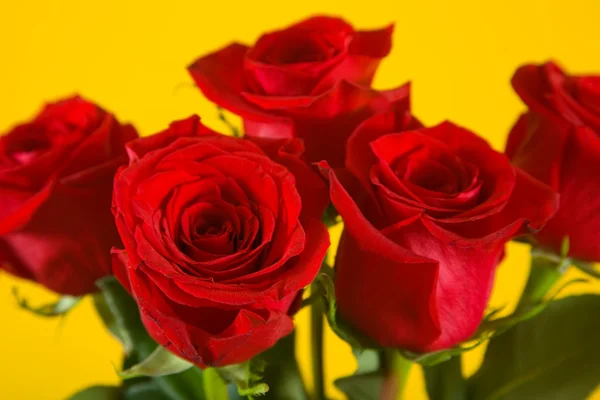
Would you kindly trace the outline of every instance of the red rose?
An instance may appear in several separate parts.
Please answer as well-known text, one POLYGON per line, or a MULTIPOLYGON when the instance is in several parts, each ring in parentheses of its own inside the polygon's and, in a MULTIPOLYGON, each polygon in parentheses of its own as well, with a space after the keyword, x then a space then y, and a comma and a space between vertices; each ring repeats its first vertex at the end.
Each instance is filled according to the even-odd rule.
POLYGON ((95 291, 95 281, 111 272, 110 248, 121 243, 110 212, 113 176, 120 165, 126 162, 125 143, 137 136, 135 129, 129 125, 121 125, 114 117, 97 106, 78 97, 73 97, 47 106, 32 121, 18 126, 0 139, 0 266, 18 276, 38 282, 54 291, 64 294, 81 295, 95 291))
POLYGON ((115 253, 114 273, 137 301, 144 324, 152 337, 173 352, 201 367, 226 365, 245 361, 273 345, 293 329, 292 314, 302 289, 315 278, 329 244, 328 233, 320 219, 328 199, 325 183, 298 158, 298 142, 265 142, 266 153, 251 141, 220 135, 203 126, 197 116, 171 124, 170 128, 158 134, 131 142, 128 147, 131 162, 115 178, 113 210, 126 251, 115 253))
POLYGON ((391 48, 392 26, 376 31, 357 31, 342 19, 326 17, 314 17, 283 30, 264 35, 251 47, 236 43, 199 59, 189 67, 189 71, 199 87, 209 99, 243 117, 246 134, 250 136, 279 138, 298 137, 304 139, 308 161, 328 160, 332 166, 343 166, 345 141, 357 125, 368 117, 387 108, 389 102, 408 97, 408 86, 386 92, 378 92, 370 88, 371 81, 382 58, 388 55, 391 48))
POLYGON ((540 66, 530 65, 519 68, 512 79, 513 87, 529 108, 528 112, 522 115, 511 131, 505 153, 512 159, 513 163, 549 185, 561 194, 560 207, 556 215, 536 237, 540 244, 559 252, 565 236, 570 238, 570 255, 581 260, 600 261, 600 186, 597 181, 600 168, 600 76, 567 76, 556 64, 548 63, 540 66))
POLYGON ((417 352, 428 352, 451 347, 471 337, 481 321, 492 287, 496 267, 503 257, 505 241, 530 229, 539 229, 555 210, 558 197, 548 187, 513 167, 505 156, 491 149, 486 142, 467 130, 448 123, 429 128, 402 132, 406 113, 395 111, 377 116, 367 121, 356 130, 348 141, 347 171, 324 169, 330 177, 332 202, 343 218, 345 225, 336 260, 336 295, 341 317, 383 346, 406 349, 417 352))

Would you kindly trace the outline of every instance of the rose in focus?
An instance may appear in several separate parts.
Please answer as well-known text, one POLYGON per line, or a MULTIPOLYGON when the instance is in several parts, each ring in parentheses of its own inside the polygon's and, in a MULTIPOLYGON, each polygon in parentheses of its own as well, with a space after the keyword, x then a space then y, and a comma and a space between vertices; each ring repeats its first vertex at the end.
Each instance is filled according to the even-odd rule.
POLYGON ((348 141, 346 169, 331 169, 322 162, 321 168, 330 178, 332 202, 346 223, 335 264, 335 287, 340 316, 347 322, 385 347, 401 348, 421 353, 452 347, 470 338, 481 322, 493 283, 496 268, 503 256, 505 243, 517 235, 540 229, 557 207, 558 197, 549 187, 512 166, 506 157, 490 148, 486 142, 467 130, 449 123, 430 128, 407 130, 407 108, 398 107, 394 110, 369 119, 355 131, 348 141))
POLYGON ((556 215, 536 237, 539 244, 560 254, 563 238, 569 237, 569 256, 588 261, 600 261, 600 234, 598 230, 600 223, 600 186, 597 181, 600 168, 600 76, 569 76, 554 63, 549 62, 543 65, 527 65, 518 69, 512 80, 513 87, 529 109, 517 122, 511 132, 507 143, 506 152, 514 164, 546 183, 561 194, 560 208, 556 215))
POLYGON ((58 293, 73 295, 81 295, 95 291, 95 281, 111 272, 110 248, 121 243, 110 211, 113 177, 119 166, 127 161, 124 144, 138 135, 131 125, 121 125, 114 116, 78 96, 47 105, 32 121, 18 126, 0 138, 0 267, 17 276, 35 281, 58 293))
POLYGON ((251 47, 236 43, 198 59, 188 68, 198 86, 210 100, 242 117, 246 134, 253 137, 285 138, 296 137, 304 139, 307 159, 312 162, 326 160, 333 166, 344 166, 345 140, 359 123, 371 116, 386 109, 390 103, 408 96, 408 87, 381 92, 371 89, 370 85, 381 59, 387 56, 391 48, 392 26, 373 31, 357 31, 342 19, 321 16, 308 19, 282 30, 265 34, 251 47))
POLYGON ((137 301, 143 322, 151 336, 164 347, 201 367, 226 365, 243 362, 269 348, 293 330, 292 315, 297 309, 302 290, 315 278, 329 244, 328 232, 320 219, 328 200, 325 182, 298 157, 302 150, 300 142, 262 139, 259 143, 220 135, 203 126, 196 116, 173 124, 163 132, 131 142, 128 146, 130 162, 115 178, 113 213, 126 249, 114 252, 114 273, 137 301))

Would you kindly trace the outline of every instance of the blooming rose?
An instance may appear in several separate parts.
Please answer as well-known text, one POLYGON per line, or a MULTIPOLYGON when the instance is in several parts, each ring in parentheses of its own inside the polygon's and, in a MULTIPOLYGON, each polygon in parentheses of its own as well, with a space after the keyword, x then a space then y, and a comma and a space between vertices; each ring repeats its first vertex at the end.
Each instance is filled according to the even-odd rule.
POLYGON ((407 87, 385 92, 378 92, 370 88, 371 81, 382 58, 388 55, 391 48, 392 26, 376 31, 358 31, 341 19, 321 16, 311 18, 283 30, 263 35, 252 47, 236 43, 199 59, 189 67, 189 71, 199 87, 210 100, 242 117, 247 135, 255 137, 270 137, 275 138, 298 137, 304 139, 308 161, 328 160, 331 165, 343 167, 345 141, 356 126, 366 118, 386 109, 389 102, 406 97, 409 91, 407 87))
POLYGON ((536 237, 540 244, 559 252, 565 236, 570 238, 570 256, 589 261, 600 261, 600 186, 597 181, 600 168, 600 76, 568 76, 556 65, 550 62, 543 65, 527 65, 518 69, 512 80, 513 87, 529 108, 528 112, 522 115, 511 131, 506 148, 507 155, 512 159, 513 163, 549 185, 561 194, 560 207, 556 215, 536 237))
POLYGON ((113 176, 120 165, 126 162, 125 143, 138 136, 132 126, 120 124, 113 115, 79 97, 74 97, 47 106, 32 121, 18 126, 0 138, 0 267, 16 275, 37 282, 61 294, 80 295, 95 291, 94 281, 111 272, 110 248, 121 243, 110 211, 113 176))
POLYGON ((297 157, 301 150, 297 141, 261 141, 264 151, 251 141, 220 135, 203 126, 197 116, 171 124, 170 128, 158 134, 131 142, 128 146, 130 162, 115 178, 113 213, 126 250, 115 252, 114 273, 137 301, 144 324, 152 337, 173 352, 201 367, 226 365, 245 361, 273 345, 294 328, 290 315, 297 310, 296 304, 302 289, 315 278, 329 244, 328 232, 320 219, 328 199, 325 183, 297 157))
POLYGON ((481 321, 492 287, 496 267, 503 256, 505 242, 515 235, 540 228, 556 209, 558 199, 551 189, 511 165, 506 157, 490 148, 486 142, 467 130, 449 123, 443 123, 435 127, 402 132, 406 113, 401 109, 370 118, 356 130, 348 141, 347 170, 332 170, 321 164, 331 180, 331 199, 346 224, 336 259, 336 295, 341 317, 362 332, 384 346, 420 352, 428 352, 451 347, 471 337, 481 321))

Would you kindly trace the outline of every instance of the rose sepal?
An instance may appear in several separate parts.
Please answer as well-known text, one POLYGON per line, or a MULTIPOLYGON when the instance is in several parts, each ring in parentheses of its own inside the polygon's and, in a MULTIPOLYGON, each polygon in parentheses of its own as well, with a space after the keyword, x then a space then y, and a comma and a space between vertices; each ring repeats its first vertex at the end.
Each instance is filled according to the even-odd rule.
POLYGON ((265 361, 260 357, 256 357, 246 362, 217 368, 215 369, 224 381, 236 385, 238 396, 246 397, 251 400, 256 396, 260 396, 264 395, 269 391, 269 387, 266 383, 262 382, 266 365, 265 361))
POLYGON ((125 380, 142 376, 154 377, 170 375, 179 373, 193 367, 193 364, 177 356, 169 351, 165 348, 159 345, 147 358, 129 368, 118 373, 121 378, 125 380))
POLYGON ((41 317, 59 317, 64 316, 70 312, 73 308, 79 304, 83 297, 83 296, 62 295, 54 302, 37 306, 32 306, 26 298, 21 296, 17 287, 13 287, 12 293, 19 307, 41 317))

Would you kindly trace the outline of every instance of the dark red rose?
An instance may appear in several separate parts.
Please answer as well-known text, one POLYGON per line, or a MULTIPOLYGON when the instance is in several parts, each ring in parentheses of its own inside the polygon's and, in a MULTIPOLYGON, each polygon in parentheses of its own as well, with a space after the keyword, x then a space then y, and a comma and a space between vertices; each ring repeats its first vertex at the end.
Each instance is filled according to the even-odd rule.
POLYGON ((138 135, 131 125, 121 125, 114 116, 82 98, 75 97, 48 105, 31 121, 18 126, 0 138, 0 266, 15 275, 35 281, 58 293, 74 295, 81 295, 95 291, 95 281, 111 272, 110 248, 121 243, 110 211, 113 177, 119 166, 127 161, 124 144, 138 135))
POLYGON ((550 188, 513 167, 505 156, 491 149, 486 142, 467 130, 449 123, 443 123, 435 127, 403 131, 405 112, 390 112, 372 118, 360 126, 348 141, 347 170, 333 170, 321 165, 330 178, 332 202, 343 218, 345 225, 336 260, 336 295, 341 317, 362 332, 384 346, 420 352, 428 352, 451 347, 471 337, 480 323, 492 288, 496 268, 503 256, 505 242, 521 233, 540 228, 556 209, 558 197, 550 188))
POLYGON ((600 76, 567 76, 556 64, 548 63, 540 66, 527 65, 518 69, 512 80, 513 87, 529 108, 520 118, 511 131, 506 148, 506 153, 516 165, 547 184, 562 195, 559 211, 536 237, 538 243, 559 253, 565 236, 570 238, 569 256, 588 261, 600 261, 600 186, 597 181, 600 168, 600 76))
POLYGON ((331 165, 343 167, 345 141, 358 124, 368 117, 387 108, 389 102, 408 97, 408 86, 381 93, 370 88, 371 81, 382 58, 388 55, 391 48, 392 26, 376 31, 358 31, 341 19, 320 16, 308 19, 283 30, 263 35, 252 47, 236 43, 199 59, 189 67, 189 71, 199 87, 210 100, 243 117, 246 135, 257 137, 283 138, 296 137, 304 139, 308 161, 328 160, 331 165))
POLYGON ((115 251, 114 273, 137 301, 144 324, 152 337, 173 352, 201 367, 226 365, 245 361, 273 345, 293 329, 292 318, 302 289, 315 278, 329 244, 328 233, 320 218, 328 201, 326 185, 298 156, 302 149, 297 142, 261 140, 264 151, 252 141, 220 135, 203 126, 197 116, 171 124, 170 128, 158 134, 131 142, 128 147, 131 162, 115 178, 113 210, 125 247, 125 251, 115 251))

